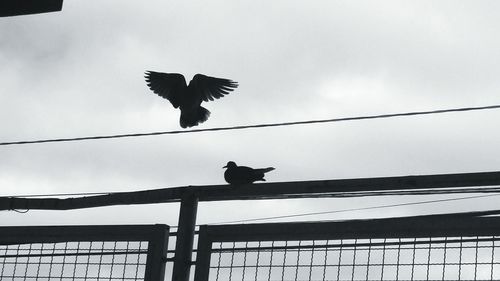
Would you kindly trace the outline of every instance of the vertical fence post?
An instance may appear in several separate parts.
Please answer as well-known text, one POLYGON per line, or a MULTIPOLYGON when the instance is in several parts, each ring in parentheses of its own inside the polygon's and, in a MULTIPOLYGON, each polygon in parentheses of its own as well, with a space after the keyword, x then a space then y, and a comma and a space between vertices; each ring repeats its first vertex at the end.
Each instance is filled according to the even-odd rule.
POLYGON ((195 272, 194 281, 207 281, 209 276, 210 270, 210 263, 212 247, 212 242, 209 237, 206 224, 199 227, 198 243, 196 261, 196 265, 195 272))
POLYGON ((192 192, 185 192, 182 197, 181 202, 177 235, 172 280, 175 281, 189 281, 190 270, 192 263, 192 254, 195 231, 196 219, 198 202, 198 198, 196 194, 192 192))
POLYGON ((145 276, 144 281, 164 281, 166 256, 167 257, 168 246, 169 226, 161 225, 155 225, 151 232, 152 232, 150 240, 148 242, 148 252, 146 264, 145 276))

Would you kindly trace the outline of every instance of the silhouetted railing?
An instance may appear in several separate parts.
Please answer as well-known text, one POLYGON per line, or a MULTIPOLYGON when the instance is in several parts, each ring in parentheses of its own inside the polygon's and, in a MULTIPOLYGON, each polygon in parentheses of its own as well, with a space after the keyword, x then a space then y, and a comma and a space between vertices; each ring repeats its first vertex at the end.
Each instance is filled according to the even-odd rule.
POLYGON ((265 280, 269 281, 334 280, 342 281, 367 280, 413 280, 417 281, 432 280, 500 280, 500 218, 457 217, 449 216, 430 216, 395 219, 317 223, 297 223, 218 226, 201 226, 197 255, 195 281, 265 280))
POLYGON ((163 225, 156 225, 152 226, 89 226, 67 227, 0 227, 0 280, 133 280, 156 281, 164 279, 165 258, 168 233, 168 227, 163 225))

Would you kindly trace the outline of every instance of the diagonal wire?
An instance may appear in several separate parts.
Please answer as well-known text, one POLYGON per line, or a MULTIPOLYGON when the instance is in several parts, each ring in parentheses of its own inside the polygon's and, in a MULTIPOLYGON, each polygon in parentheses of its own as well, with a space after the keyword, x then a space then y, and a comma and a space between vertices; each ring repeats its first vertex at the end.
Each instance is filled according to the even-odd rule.
POLYGON ((325 119, 300 121, 277 123, 273 123, 224 127, 220 127, 201 129, 184 130, 164 131, 145 133, 140 133, 122 134, 110 135, 92 136, 68 138, 43 139, 35 140, 16 141, 8 142, 0 142, 0 146, 14 145, 59 142, 82 141, 88 140, 109 139, 134 137, 153 136, 159 135, 192 133, 214 131, 222 131, 246 129, 298 125, 336 122, 386 118, 410 116, 423 115, 437 114, 455 112, 475 111, 479 110, 496 109, 500 108, 500 105, 491 105, 489 106, 456 108, 425 111, 419 111, 398 113, 362 116, 325 119))
POLYGON ((496 196, 500 196, 500 194, 488 194, 488 195, 466 196, 468 197, 452 198, 432 200, 413 202, 393 204, 375 206, 359 208, 355 208, 336 210, 330 211, 316 212, 296 214, 277 216, 256 218, 240 220, 219 222, 220 223, 210 223, 210 225, 223 224, 238 223, 267 220, 298 217, 316 215, 339 213, 368 210, 396 207, 415 205, 434 203, 442 202, 455 201, 470 199, 488 197, 496 196))

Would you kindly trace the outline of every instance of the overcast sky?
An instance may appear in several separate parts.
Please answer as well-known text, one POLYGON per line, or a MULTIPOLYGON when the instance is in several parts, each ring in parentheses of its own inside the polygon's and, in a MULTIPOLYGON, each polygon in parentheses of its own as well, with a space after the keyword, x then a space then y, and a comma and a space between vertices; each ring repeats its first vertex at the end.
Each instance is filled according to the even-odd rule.
MULTIPOLYGON (((62 12, 0 19, 0 141, 8 141, 179 130, 179 113, 169 102, 153 94, 147 87, 143 77, 144 70, 183 73, 188 81, 197 73, 239 81, 239 88, 228 96, 203 105, 213 113, 199 128, 320 119, 423 110, 499 104, 500 74, 500 1, 259 1, 146 1, 94 0, 81 1, 65 0, 62 12)), ((277 169, 266 176, 269 182, 491 171, 500 170, 500 133, 496 122, 500 117, 500 110, 247 130, 77 142, 11 146, 0 147, 0 194, 11 195, 139 190, 178 186, 224 184, 222 167, 231 159, 242 165, 257 167, 273 166, 277 169)), ((394 203, 461 197, 456 196, 238 202, 201 204, 198 223, 207 223, 299 213, 360 208, 394 203), (246 212, 252 206, 253 213, 246 212)), ((26 214, 0 212, 1 225, 51 224, 158 223, 177 225, 177 204, 152 206, 114 207, 62 212, 32 210, 26 214)), ((497 197, 358 212, 347 212, 305 219, 329 219, 408 215, 435 212, 497 208, 497 197)))

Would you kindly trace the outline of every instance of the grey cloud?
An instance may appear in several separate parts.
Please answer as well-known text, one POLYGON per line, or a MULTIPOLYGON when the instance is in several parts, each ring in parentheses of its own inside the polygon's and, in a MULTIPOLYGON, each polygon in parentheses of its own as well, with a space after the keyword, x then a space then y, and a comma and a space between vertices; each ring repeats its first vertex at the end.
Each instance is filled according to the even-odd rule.
MULTIPOLYGON (((171 130, 178 130, 178 115, 167 102, 148 91, 142 76, 144 70, 181 72, 189 79, 197 73, 230 78, 240 82, 238 90, 216 103, 206 103, 212 115, 204 128, 210 127, 350 116, 412 110, 496 103, 498 83, 498 31, 497 2, 415 1, 320 1, 287 1, 199 2, 150 1, 146 4, 120 1, 68 1, 61 13, 4 19, 0 23, 0 136, 3 141, 171 130)), ((0 147, 0 181, 5 191, 20 193, 117 190, 223 183, 222 166, 229 160, 252 166, 274 166, 278 169, 267 178, 278 181, 491 170, 498 169, 496 121, 498 112, 456 115, 305 126, 131 139, 9 147, 0 147)), ((290 209, 309 207, 290 203, 290 209)))

